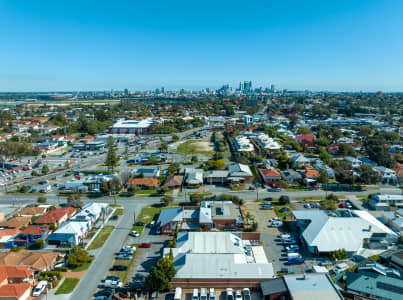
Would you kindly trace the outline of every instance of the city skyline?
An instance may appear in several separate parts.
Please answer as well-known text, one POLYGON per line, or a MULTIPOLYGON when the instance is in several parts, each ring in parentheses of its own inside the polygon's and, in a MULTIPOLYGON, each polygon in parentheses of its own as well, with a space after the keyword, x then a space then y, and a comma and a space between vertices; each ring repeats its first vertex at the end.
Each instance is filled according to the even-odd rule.
POLYGON ((142 3, 123 1, 113 5, 106 1, 88 2, 70 1, 66 4, 61 2, 44 1, 40 4, 6 0, 0 2, 0 32, 3 40, 0 52, 0 92, 80 91, 121 90, 151 90, 163 86, 168 90, 200 90, 207 87, 216 89, 225 84, 236 87, 240 80, 251 80, 255 87, 266 87, 273 83, 281 89, 323 91, 374 91, 397 92, 402 91, 403 49, 403 22, 399 14, 403 7, 399 1, 380 2, 376 1, 338 1, 336 5, 318 1, 285 1, 281 3, 270 1, 257 1, 252 4, 236 1, 189 3, 185 1, 142 3))

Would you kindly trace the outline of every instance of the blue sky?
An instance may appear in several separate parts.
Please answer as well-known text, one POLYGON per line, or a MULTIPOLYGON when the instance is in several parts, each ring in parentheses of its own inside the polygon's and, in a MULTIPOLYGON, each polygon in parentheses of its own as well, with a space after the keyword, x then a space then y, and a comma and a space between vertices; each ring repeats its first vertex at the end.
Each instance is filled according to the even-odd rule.
POLYGON ((187 88, 198 89, 205 87, 215 88, 226 83, 237 85, 240 80, 252 80, 255 86, 268 86, 274 83, 278 88, 324 90, 401 91, 403 86, 403 0, 295 1, 242 1, 210 0, 164 1, 150 0, 146 1, 60 0, 0 0, 0 91, 100 90, 117 89, 143 90, 163 86, 169 89, 187 88))

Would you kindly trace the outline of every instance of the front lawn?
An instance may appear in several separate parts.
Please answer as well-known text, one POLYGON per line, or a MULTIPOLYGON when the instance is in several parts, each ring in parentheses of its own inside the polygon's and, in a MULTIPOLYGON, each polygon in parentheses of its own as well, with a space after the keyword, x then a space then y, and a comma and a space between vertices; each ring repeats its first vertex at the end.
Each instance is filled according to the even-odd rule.
POLYGON ((55 293, 56 295, 61 294, 68 294, 72 292, 78 283, 79 281, 79 279, 75 278, 66 278, 63 282, 61 286, 59 287, 55 293))
POLYGON ((73 272, 80 272, 88 269, 92 262, 92 261, 90 262, 86 262, 82 263, 82 265, 76 267, 71 270, 73 272))
POLYGON ((92 250, 97 249, 102 247, 108 238, 110 234, 111 234, 115 227, 111 225, 105 225, 97 235, 88 248, 88 250, 92 250))

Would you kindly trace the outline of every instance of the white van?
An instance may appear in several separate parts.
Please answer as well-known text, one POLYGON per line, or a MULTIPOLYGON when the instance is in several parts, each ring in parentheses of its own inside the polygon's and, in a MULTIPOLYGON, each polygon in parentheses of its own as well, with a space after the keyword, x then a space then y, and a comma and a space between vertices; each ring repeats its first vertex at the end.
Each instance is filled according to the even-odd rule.
POLYGON ((210 288, 209 293, 209 300, 215 300, 216 298, 214 288, 210 288))
POLYGON ((194 287, 193 292, 192 300, 199 300, 198 291, 198 290, 199 289, 195 288, 194 287))
POLYGON ((177 287, 175 290, 174 300, 181 300, 182 290, 180 287, 177 287))
POLYGON ((207 300, 207 289, 205 288, 201 288, 200 295, 200 300, 207 300))

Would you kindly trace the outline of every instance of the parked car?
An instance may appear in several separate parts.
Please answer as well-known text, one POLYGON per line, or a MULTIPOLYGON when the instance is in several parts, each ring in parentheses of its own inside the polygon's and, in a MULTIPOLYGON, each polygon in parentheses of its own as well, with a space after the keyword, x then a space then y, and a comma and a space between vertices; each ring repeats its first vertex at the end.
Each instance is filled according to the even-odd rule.
POLYGON ((123 271, 127 270, 127 266, 123 265, 115 265, 112 267, 112 271, 123 271))
POLYGON ((286 207, 281 207, 283 208, 279 209, 279 212, 283 213, 291 210, 290 209, 288 206, 284 206, 286 207))
POLYGON ((110 220, 118 220, 119 216, 118 215, 114 215, 110 217, 110 220))
POLYGON ((280 192, 283 190, 280 188, 269 188, 268 191, 271 192, 280 192))
POLYGON ((39 297, 43 292, 46 288, 47 284, 47 281, 45 280, 43 280, 38 283, 33 291, 32 295, 35 297, 39 297))
POLYGON ((226 300, 234 300, 233 293, 233 292, 232 288, 227 288, 226 291, 226 300))
POLYGON ((307 204, 304 204, 304 208, 308 208, 307 209, 311 208, 311 207, 309 203, 305 203, 307 204))
POLYGON ((122 253, 122 254, 117 255, 116 259, 125 260, 130 260, 134 257, 130 254, 126 253, 122 253))
POLYGON ((145 223, 143 222, 137 222, 133 225, 138 226, 145 226, 145 223))
POLYGON ((243 291, 243 296, 244 296, 243 300, 251 300, 251 297, 249 288, 244 288, 243 291))
POLYGON ((136 231, 131 231, 129 235, 133 237, 139 237, 139 233, 136 231))
POLYGON ((238 289, 236 289, 235 298, 235 300, 242 300, 242 296, 241 291, 238 287, 238 289))
POLYGON ((142 243, 141 245, 140 243, 140 248, 150 248, 151 246, 151 244, 149 243, 142 243))
POLYGON ((104 286, 110 288, 115 288, 122 287, 122 282, 120 282, 120 277, 110 275, 112 276, 107 276, 105 280, 104 286))

